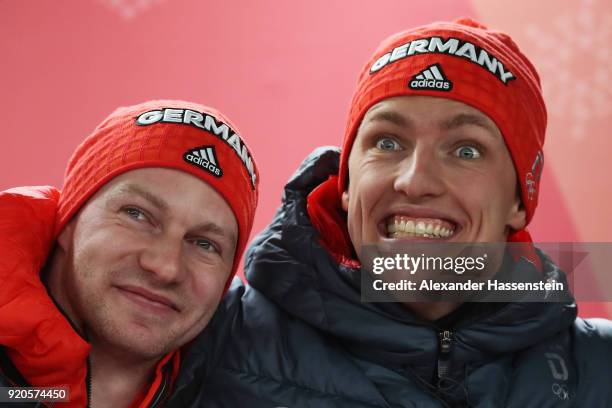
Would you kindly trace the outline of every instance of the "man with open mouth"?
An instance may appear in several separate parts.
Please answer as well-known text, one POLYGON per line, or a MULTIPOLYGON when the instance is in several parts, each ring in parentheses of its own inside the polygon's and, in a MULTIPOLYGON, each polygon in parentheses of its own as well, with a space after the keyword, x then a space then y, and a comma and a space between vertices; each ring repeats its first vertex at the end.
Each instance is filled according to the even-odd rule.
POLYGON ((341 150, 320 147, 307 158, 285 187, 283 202, 271 224, 254 241, 247 252, 245 267, 250 286, 244 293, 239 312, 234 319, 232 340, 212 379, 202 390, 203 406, 212 407, 496 407, 600 407, 612 405, 612 389, 608 384, 612 369, 612 325, 608 320, 580 320, 571 294, 565 292, 565 301, 463 303, 459 302, 380 303, 362 301, 360 290, 366 246, 399 243, 406 246, 428 243, 523 243, 525 251, 522 257, 505 259, 517 271, 563 282, 564 274, 548 257, 533 248, 526 228, 534 214, 538 200, 547 114, 536 69, 509 36, 468 19, 436 23, 401 32, 384 40, 361 72, 351 106, 341 150))

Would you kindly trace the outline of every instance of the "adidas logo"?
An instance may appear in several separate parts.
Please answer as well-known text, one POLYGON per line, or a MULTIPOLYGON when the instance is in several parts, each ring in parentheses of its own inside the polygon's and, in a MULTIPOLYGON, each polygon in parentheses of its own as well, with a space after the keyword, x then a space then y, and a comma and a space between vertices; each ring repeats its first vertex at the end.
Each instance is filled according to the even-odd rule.
POLYGON ((414 89, 426 89, 444 91, 451 91, 453 84, 445 76, 440 65, 436 63, 428 67, 413 77, 409 83, 409 88, 414 89))
POLYGON ((216 177, 220 177, 224 174, 218 165, 216 156, 214 146, 201 146, 186 152, 183 157, 185 161, 197 166, 208 171, 216 177))

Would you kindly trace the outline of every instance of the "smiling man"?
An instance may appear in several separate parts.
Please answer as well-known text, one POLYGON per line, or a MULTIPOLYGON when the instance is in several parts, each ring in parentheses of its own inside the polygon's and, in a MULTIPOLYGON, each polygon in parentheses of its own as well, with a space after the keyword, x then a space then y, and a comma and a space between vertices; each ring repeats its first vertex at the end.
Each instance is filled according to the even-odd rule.
POLYGON ((536 209, 543 158, 546 112, 537 71, 508 36, 467 19, 452 23, 436 23, 399 33, 385 40, 362 70, 351 106, 341 152, 333 148, 320 148, 310 155, 285 187, 282 204, 270 226, 253 241, 246 258, 246 277, 252 286, 242 296, 242 306, 234 320, 232 341, 211 382, 203 386, 203 407, 253 407, 533 407, 610 406, 612 393, 605 379, 612 374, 608 359, 612 352, 612 324, 603 320, 581 320, 569 292, 553 300, 543 295, 537 301, 485 303, 446 301, 379 303, 361 301, 362 277, 370 272, 365 263, 367 245, 400 244, 408 248, 421 243, 521 243, 522 257, 504 256, 496 265, 542 281, 565 281, 564 273, 544 254, 534 249, 526 228, 536 209))
MULTIPOLYGON (((210 365, 217 340, 212 333, 203 333, 237 269, 251 229, 257 200, 256 169, 246 146, 228 120, 214 109, 181 101, 155 101, 116 110, 76 149, 68 166, 62 191, 49 187, 17 188, 0 193, 0 242, 3 252, 0 268, 0 354, 0 386, 67 387, 69 407, 158 407, 188 388, 187 381, 194 376, 195 357, 210 365), (203 126, 203 122, 232 134, 233 144, 217 132, 203 126), (249 168, 243 158, 248 156, 249 168)), ((193 405, 194 399, 182 392, 181 406, 193 405)))

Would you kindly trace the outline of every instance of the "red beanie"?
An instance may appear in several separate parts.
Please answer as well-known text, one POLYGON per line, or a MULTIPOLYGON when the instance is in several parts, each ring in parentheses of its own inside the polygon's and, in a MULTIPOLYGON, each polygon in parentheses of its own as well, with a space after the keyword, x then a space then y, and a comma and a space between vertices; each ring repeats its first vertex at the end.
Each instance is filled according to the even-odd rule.
POLYGON ((138 168, 161 167, 181 170, 197 177, 215 189, 229 205, 237 221, 239 236, 232 271, 234 275, 250 234, 258 198, 258 171, 251 153, 233 125, 217 110, 201 105, 182 101, 156 100, 133 106, 119 108, 106 119, 79 145, 69 161, 64 178, 64 185, 59 204, 58 216, 55 231, 56 236, 95 192, 111 180, 121 174, 138 168))
MULTIPOLYGON (((508 35, 495 31, 469 19, 464 19, 454 22, 438 22, 399 33, 384 40, 360 74, 357 88, 352 101, 343 142, 338 185, 341 194, 345 189, 348 175, 348 160, 357 131, 366 112, 374 105, 384 99, 406 95, 422 95, 452 99, 469 105, 481 111, 494 121, 501 132, 512 158, 521 189, 522 202, 526 210, 527 222, 532 219, 538 200, 539 181, 543 166, 542 148, 544 143, 547 115, 542 95, 539 77, 534 67, 508 35)), ((529 239, 525 230, 511 233, 509 241, 529 239)))

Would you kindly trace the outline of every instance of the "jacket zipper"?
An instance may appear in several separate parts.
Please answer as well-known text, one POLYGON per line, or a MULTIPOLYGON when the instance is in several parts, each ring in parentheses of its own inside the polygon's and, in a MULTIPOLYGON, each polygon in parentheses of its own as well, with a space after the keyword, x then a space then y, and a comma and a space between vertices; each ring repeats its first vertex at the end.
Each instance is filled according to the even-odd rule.
POLYGON ((438 333, 439 337, 439 341, 440 351, 438 358, 437 365, 437 376, 439 381, 443 378, 448 377, 449 372, 450 368, 450 353, 453 340, 452 336, 453 334, 450 330, 445 330, 438 333))
MULTIPOLYGON (((149 408, 155 408, 159 404, 163 397, 167 386, 168 380, 167 370, 164 370, 161 383, 153 398, 153 402, 149 406, 149 408)), ((91 393, 92 389, 91 384, 91 367, 89 357, 87 357, 87 370, 86 381, 87 403, 87 408, 91 408, 91 393)))
POLYGON ((168 374, 166 369, 164 367, 161 383, 152 400, 152 402, 149 406, 149 408, 154 408, 163 400, 164 394, 165 393, 168 381, 168 374))
POLYGON ((92 391, 91 376, 91 367, 90 358, 89 355, 86 359, 87 370, 86 377, 86 384, 87 404, 87 408, 91 408, 91 395, 92 391))

